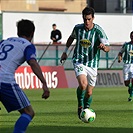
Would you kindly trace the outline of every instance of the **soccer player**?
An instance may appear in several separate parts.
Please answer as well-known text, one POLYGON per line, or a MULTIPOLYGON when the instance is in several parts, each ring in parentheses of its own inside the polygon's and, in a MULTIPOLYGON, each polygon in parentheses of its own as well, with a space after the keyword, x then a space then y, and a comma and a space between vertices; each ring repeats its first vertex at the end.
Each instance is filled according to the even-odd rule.
POLYGON ((12 111, 18 110, 20 112, 20 116, 16 122, 15 124, 13 133, 25 133, 26 129, 34 116, 35 115, 29 100, 23 91, 16 82, 14 77, 15 71, 20 65, 26 61, 30 66, 34 73, 40 80, 42 83, 42 87, 43 91, 42 98, 46 99, 49 97, 50 93, 49 89, 47 86, 46 81, 44 78, 40 67, 36 60, 36 51, 35 47, 31 42, 32 39, 34 34, 35 28, 35 27, 32 21, 28 20, 20 20, 17 24, 17 31, 18 37, 11 37, 4 40, 0 43, 0 100, 5 107, 8 113, 12 111))
POLYGON ((97 70, 99 65, 100 51, 101 50, 103 50, 105 52, 109 52, 110 48, 109 45, 110 45, 107 37, 105 33, 101 27, 93 22, 94 18, 94 9, 90 7, 85 7, 82 12, 82 16, 83 20, 84 23, 75 25, 71 34, 68 39, 66 43, 66 47, 61 57, 61 64, 62 62, 62 61, 67 59, 67 53, 68 49, 75 39, 76 39, 76 44, 72 60, 74 67, 74 69, 78 82, 79 85, 77 89, 78 110, 78 115, 80 119, 80 114, 83 108, 89 108, 92 101, 92 91, 95 86, 96 82, 97 74, 97 70), (88 48, 87 46, 88 44, 88 48))
POLYGON ((124 83, 127 88, 128 86, 128 90, 129 96, 128 101, 132 101, 133 93, 133 30, 130 34, 130 37, 131 41, 127 42, 124 43, 119 53, 118 54, 118 62, 120 63, 122 60, 122 56, 123 58, 123 64, 124 62, 123 67, 123 73, 124 83), (123 55, 124 52, 124 57, 123 55))

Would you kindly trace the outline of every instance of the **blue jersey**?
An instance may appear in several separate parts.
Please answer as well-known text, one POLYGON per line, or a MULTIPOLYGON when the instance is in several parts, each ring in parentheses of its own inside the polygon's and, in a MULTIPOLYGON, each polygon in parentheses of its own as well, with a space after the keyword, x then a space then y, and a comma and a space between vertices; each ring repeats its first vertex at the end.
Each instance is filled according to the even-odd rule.
POLYGON ((8 40, 1 41, 0 46, 0 82, 9 83, 16 83, 14 76, 15 72, 16 69, 22 64, 26 61, 29 61, 31 59, 36 59, 36 50, 34 45, 30 42, 23 38, 14 37, 10 38, 6 39, 8 40))

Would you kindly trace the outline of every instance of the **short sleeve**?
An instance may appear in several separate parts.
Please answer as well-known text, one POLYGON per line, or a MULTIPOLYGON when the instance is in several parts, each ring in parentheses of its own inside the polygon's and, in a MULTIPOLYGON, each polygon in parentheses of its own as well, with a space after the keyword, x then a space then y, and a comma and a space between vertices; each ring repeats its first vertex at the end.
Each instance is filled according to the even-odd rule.
POLYGON ((108 38, 103 29, 98 25, 95 26, 97 26, 97 30, 100 41, 102 43, 105 45, 108 45, 106 46, 110 45, 108 38))
POLYGON ((125 50, 126 43, 124 43, 121 48, 120 50, 121 51, 119 52, 123 54, 125 50))
POLYGON ((35 59, 36 61, 36 50, 34 45, 32 44, 28 46, 27 46, 24 52, 24 56, 27 62, 28 61, 31 59, 35 59))
POLYGON ((74 26, 72 33, 71 32, 71 37, 75 39, 76 39, 76 31, 74 26))

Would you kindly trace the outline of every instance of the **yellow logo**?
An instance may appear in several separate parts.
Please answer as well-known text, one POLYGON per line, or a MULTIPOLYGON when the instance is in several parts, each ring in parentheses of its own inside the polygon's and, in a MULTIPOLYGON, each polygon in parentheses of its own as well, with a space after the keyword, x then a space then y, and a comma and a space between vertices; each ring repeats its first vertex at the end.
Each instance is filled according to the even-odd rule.
POLYGON ((133 50, 130 50, 129 53, 130 56, 133 56, 133 50))
POLYGON ((83 40, 80 40, 80 43, 82 47, 87 48, 91 46, 91 44, 90 40, 85 39, 81 39, 83 40))

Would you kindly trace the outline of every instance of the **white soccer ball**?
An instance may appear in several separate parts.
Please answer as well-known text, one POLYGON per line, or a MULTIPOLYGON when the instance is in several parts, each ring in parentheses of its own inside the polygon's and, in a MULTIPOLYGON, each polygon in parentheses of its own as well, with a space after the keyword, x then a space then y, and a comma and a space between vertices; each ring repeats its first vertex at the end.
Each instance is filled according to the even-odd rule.
POLYGON ((85 108, 87 109, 83 109, 80 115, 81 120, 86 123, 90 123, 94 121, 96 118, 96 114, 94 110, 93 109, 85 108))

